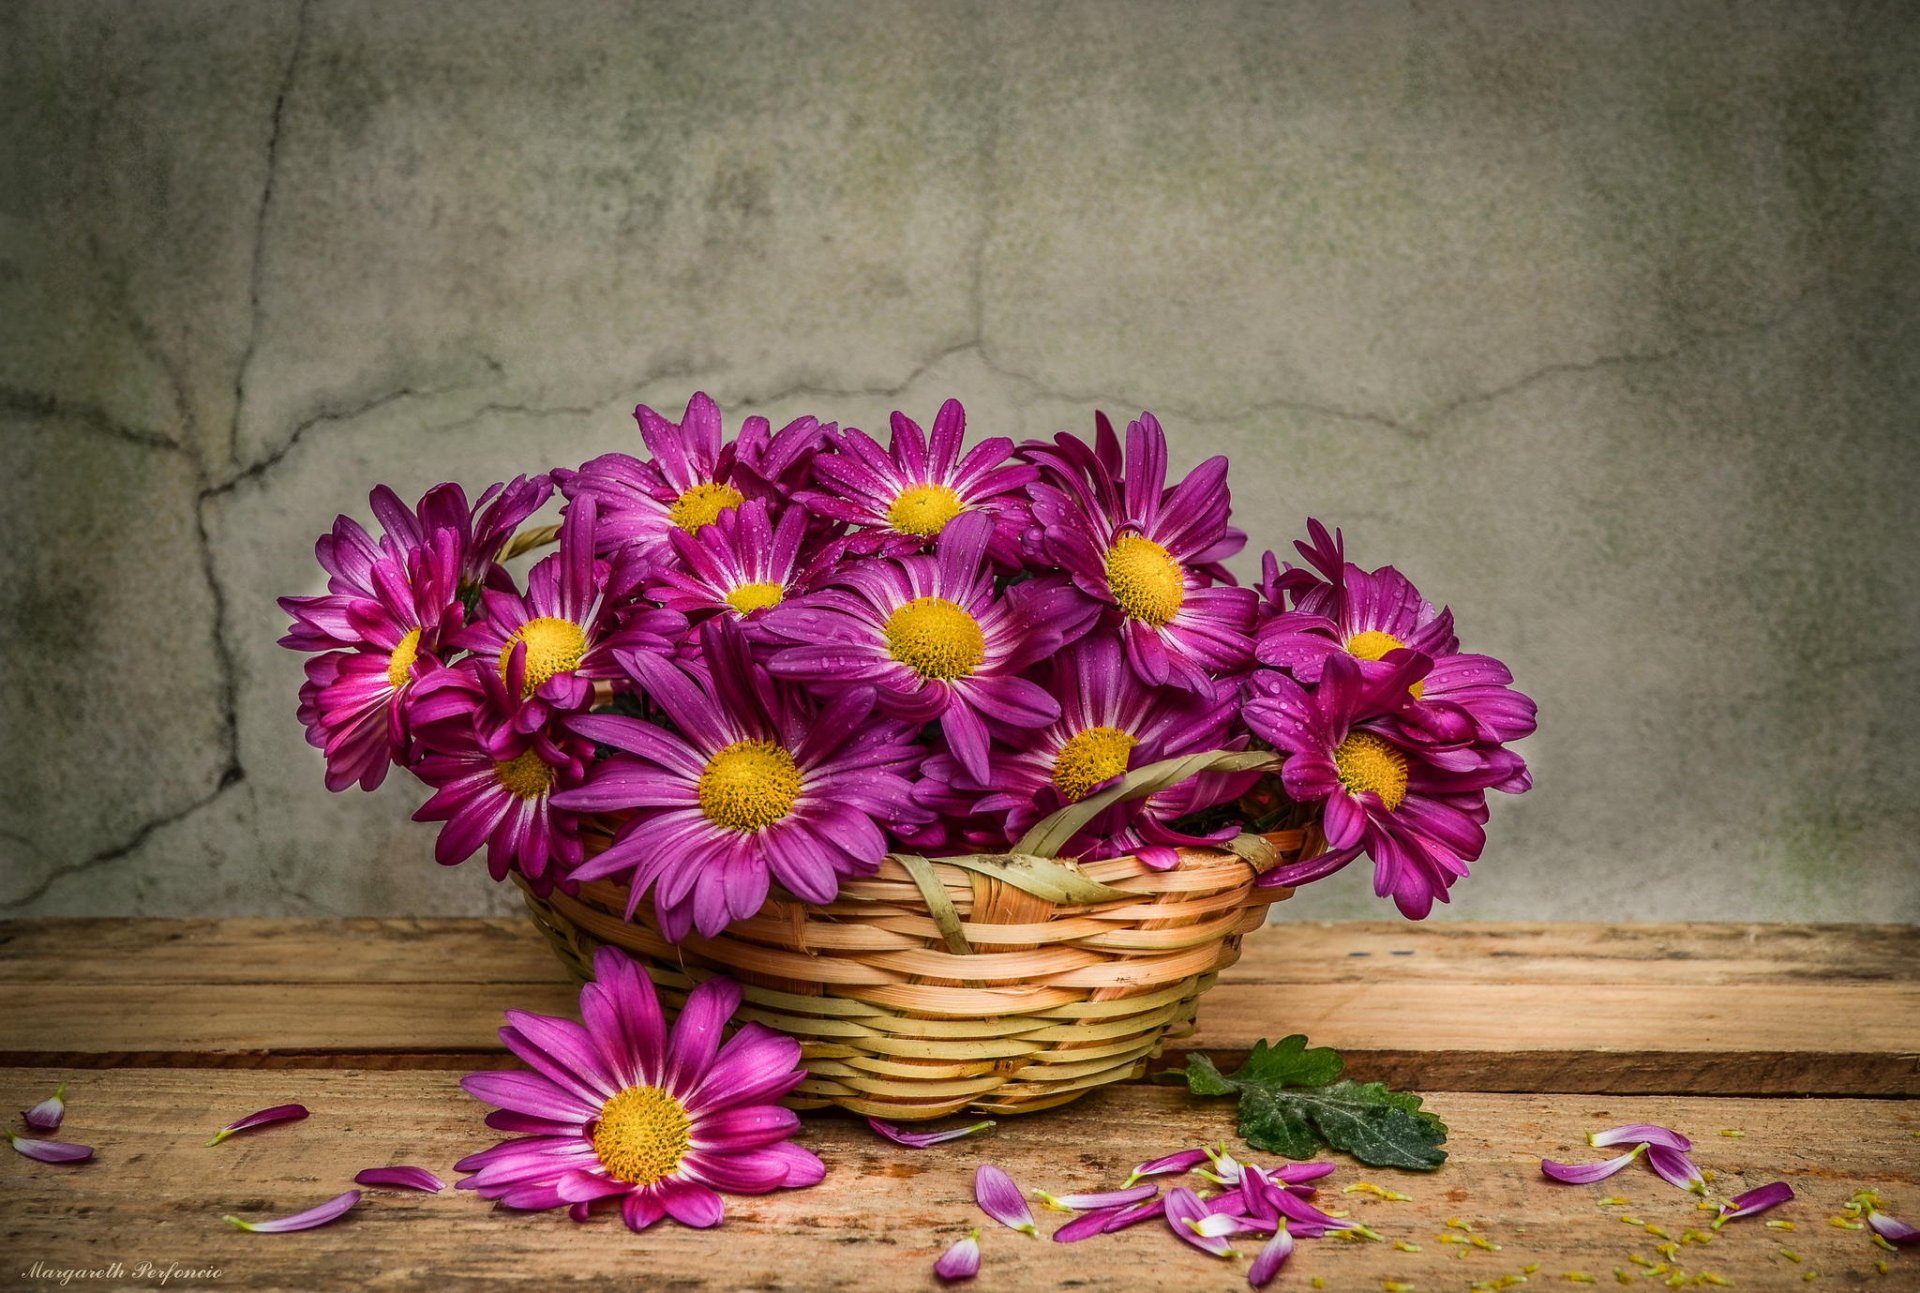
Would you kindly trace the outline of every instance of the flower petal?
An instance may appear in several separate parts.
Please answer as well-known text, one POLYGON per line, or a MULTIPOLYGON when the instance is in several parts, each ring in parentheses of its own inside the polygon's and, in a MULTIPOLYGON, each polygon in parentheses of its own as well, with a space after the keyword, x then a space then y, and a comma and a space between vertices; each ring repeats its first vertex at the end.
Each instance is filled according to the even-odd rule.
POLYGON ((51 1132, 57 1130, 63 1118, 65 1109, 64 1096, 68 1085, 62 1083, 51 1097, 21 1115, 27 1129, 34 1132, 51 1132))
POLYGON ((1208 1213, 1206 1206, 1193 1191, 1184 1187, 1175 1187, 1167 1196, 1165 1203, 1165 1215, 1170 1229, 1187 1243, 1214 1256, 1226 1258, 1238 1255, 1225 1236, 1208 1237, 1200 1234, 1196 1228, 1198 1224, 1208 1213))
POLYGON ((669 1176, 658 1183, 660 1200, 667 1213, 683 1225, 703 1229, 718 1225, 724 1219, 724 1204, 720 1196, 706 1186, 686 1179, 669 1176))
POLYGON ((304 1106, 297 1104, 289 1104, 264 1109, 248 1115, 220 1129, 207 1144, 207 1148, 216 1146, 234 1134, 257 1127, 284 1121, 300 1120, 309 1116, 309 1112, 304 1106))
POLYGON ((1005 1171, 993 1164, 982 1164, 977 1168, 974 1185, 976 1201, 985 1214, 1004 1225, 1037 1238, 1037 1227, 1029 1207, 1019 1188, 1005 1171))
POLYGON ((976 1276, 979 1271, 981 1256, 978 1240, 979 1233, 977 1229, 950 1246, 935 1263, 933 1268, 936 1276, 944 1281, 956 1281, 970 1279, 976 1276))
POLYGON ((91 1159, 93 1151, 92 1147, 71 1143, 38 1139, 20 1136, 9 1128, 5 1131, 13 1149, 24 1156, 47 1163, 78 1163, 91 1159))
POLYGON ((984 1120, 966 1126, 934 1132, 910 1132, 876 1118, 869 1117, 867 1121, 872 1130, 887 1139, 907 1147, 921 1148, 962 1138, 982 1132, 996 1125, 993 1120, 984 1120))
POLYGON ((277 1233, 304 1230, 324 1225, 340 1217, 357 1205, 363 1195, 360 1190, 350 1190, 316 1207, 284 1217, 261 1222, 248 1222, 230 1213, 222 1218, 242 1230, 265 1233, 277 1233))
POLYGON ((1643 1143, 1637 1145, 1626 1154, 1610 1160, 1589 1163, 1567 1164, 1548 1159, 1541 1159, 1541 1171, 1551 1179, 1568 1184, 1588 1184, 1610 1177, 1629 1165, 1646 1151, 1647 1146, 1643 1143))
POLYGON ((1043 1190, 1035 1193, 1044 1206, 1055 1211, 1080 1212, 1127 1207, 1156 1196, 1159 1186, 1152 1184, 1141 1184, 1134 1187, 1108 1191, 1055 1196, 1043 1190))
POLYGON ((1151 1219, 1164 1215, 1165 1200, 1153 1199, 1118 1211, 1109 1216, 1101 1228, 1103 1233, 1113 1233, 1151 1219))
POLYGON ((1866 1218, 1867 1225, 1879 1236, 1896 1245, 1907 1246, 1920 1241, 1920 1229, 1876 1210, 1869 1209, 1866 1218))
POLYGON ((362 1185, 412 1189, 432 1193, 438 1193, 446 1188, 445 1182, 429 1170, 416 1166, 398 1165, 389 1167, 364 1169, 355 1176, 355 1182, 362 1185))
POLYGON ((1734 1197, 1721 1211, 1712 1224, 1712 1229, 1717 1230, 1729 1221, 1757 1214, 1794 1198, 1794 1192, 1787 1182, 1777 1181, 1734 1197))
POLYGON ((1204 1146, 1171 1154, 1136 1166, 1123 1184, 1123 1188, 1131 1186, 1144 1177, 1165 1174, 1188 1172, 1210 1158, 1209 1150, 1204 1146))
POLYGON ((1247 1274, 1248 1283, 1254 1288, 1262 1288, 1274 1278, 1293 1251, 1295 1242, 1291 1233, 1283 1222, 1268 1242, 1264 1245, 1251 1264, 1247 1274))
POLYGON ((1661 1178, 1676 1187, 1705 1195, 1706 1182, 1701 1172, 1684 1153, 1660 1144, 1650 1144, 1647 1148, 1648 1163, 1661 1178))
POLYGON ((1106 1224, 1127 1209, 1119 1208, 1110 1208, 1083 1213, 1055 1230, 1051 1237, 1054 1243, 1072 1243, 1106 1232, 1106 1224))
POLYGON ((1593 1147, 1600 1148, 1644 1143, 1651 1145, 1658 1145, 1685 1153, 1693 1148, 1691 1140, 1675 1130, 1654 1124, 1627 1124, 1588 1135, 1588 1143, 1593 1147))

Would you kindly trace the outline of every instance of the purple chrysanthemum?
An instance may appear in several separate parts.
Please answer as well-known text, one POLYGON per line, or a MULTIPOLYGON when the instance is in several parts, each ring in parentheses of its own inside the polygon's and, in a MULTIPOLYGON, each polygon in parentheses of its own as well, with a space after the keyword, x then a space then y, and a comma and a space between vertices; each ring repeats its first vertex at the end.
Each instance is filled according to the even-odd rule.
POLYGON ((692 396, 680 423, 674 423, 642 404, 634 412, 651 461, 617 453, 603 455, 574 470, 553 473, 573 508, 585 497, 599 501, 598 548, 604 554, 632 548, 653 564, 668 564, 675 558, 667 536, 676 528, 692 535, 750 497, 782 498, 803 479, 813 452, 826 430, 814 417, 802 417, 774 434, 766 418, 747 418, 735 443, 725 445, 721 411, 703 391, 692 396))
POLYGON ((1490 656, 1460 653, 1450 610, 1436 610, 1404 575, 1390 565, 1368 572, 1345 560, 1341 535, 1310 519, 1311 542, 1295 543, 1311 569, 1280 569, 1270 552, 1264 557, 1262 589, 1276 613, 1261 624, 1255 651, 1261 663, 1285 669, 1309 687, 1318 681, 1327 658, 1343 653, 1360 662, 1362 675, 1379 675, 1388 669, 1382 657, 1402 647, 1429 656, 1433 668, 1414 686, 1413 703, 1391 721, 1398 735, 1427 746, 1438 763, 1465 768, 1463 748, 1476 743, 1501 743, 1521 739, 1536 730, 1534 701, 1510 686, 1513 680, 1505 665, 1490 656), (1282 609, 1282 593, 1292 596, 1292 610, 1282 609))
POLYGON ((1032 465, 1009 461, 1015 445, 1005 436, 983 440, 962 456, 966 414, 958 400, 948 399, 936 414, 930 437, 913 420, 897 410, 891 417, 891 441, 885 450, 866 433, 850 427, 833 437, 836 453, 818 455, 813 463, 816 488, 800 492, 797 499, 820 516, 864 528, 850 540, 852 551, 903 555, 924 549, 958 514, 982 511, 995 520, 991 549, 996 560, 1009 567, 1019 566, 1019 536, 1029 522, 1024 488, 1040 474, 1032 465))
POLYGON ((594 560, 596 501, 590 494, 576 501, 560 531, 560 550, 539 562, 529 573, 525 595, 488 588, 481 596, 486 618, 459 633, 454 644, 473 651, 504 680, 516 676, 518 700, 505 728, 481 727, 486 741, 511 741, 547 724, 555 713, 577 712, 591 700, 594 681, 623 678, 614 653, 622 651, 669 652, 685 630, 685 618, 675 612, 650 608, 633 596, 645 566, 633 554, 618 554, 610 563, 594 560))
POLYGON ((946 739, 968 774, 984 782, 989 770, 987 719, 1014 728, 1040 727, 1059 717, 1059 704, 1037 684, 1017 675, 1029 664, 1048 655, 1083 630, 1094 609, 1056 580, 1029 580, 998 594, 986 553, 994 528, 989 516, 964 512, 946 525, 932 555, 866 562, 840 576, 838 585, 779 608, 765 620, 770 635, 792 644, 771 654, 768 667, 776 675, 827 688, 871 687, 882 710, 917 723, 939 719, 946 739))
POLYGON ((1302 804, 1323 803, 1327 853, 1265 873, 1262 884, 1297 884, 1333 873, 1364 852, 1375 860, 1375 893, 1392 898, 1406 917, 1423 919, 1456 879, 1465 875, 1484 845, 1485 788, 1524 778, 1524 763, 1508 750, 1484 750, 1471 771, 1451 771, 1432 764, 1420 746, 1399 741, 1379 722, 1409 704, 1409 690, 1428 670, 1428 657, 1401 649, 1385 656, 1386 671, 1365 676, 1354 658, 1339 652, 1327 658, 1318 686, 1311 694, 1292 678, 1274 670, 1255 671, 1243 715, 1249 727, 1285 755, 1281 778, 1288 795, 1302 804))
POLYGON ((635 810, 611 845, 572 874, 579 881, 630 872, 629 916, 650 890, 663 935, 677 942, 693 928, 709 938, 764 906, 772 879, 806 902, 832 902, 843 875, 873 872, 888 848, 883 825, 912 812, 908 777, 923 754, 910 724, 875 716, 872 688, 851 687, 817 707, 800 688, 768 677, 752 660, 745 637, 732 621, 718 618, 701 627, 700 642, 706 676, 693 676, 658 656, 626 654, 621 657, 642 690, 669 717, 675 729, 612 714, 575 717, 571 729, 618 752, 597 767, 586 785, 556 797, 560 806, 577 811, 635 810))
POLYGON ((579 785, 593 751, 588 740, 549 728, 518 734, 502 716, 514 711, 515 699, 494 670, 485 665, 444 670, 425 687, 416 705, 416 726, 426 751, 410 769, 435 792, 413 816, 416 821, 445 821, 434 848, 441 865, 457 865, 485 844, 489 874, 498 882, 517 869, 542 894, 583 858, 579 816, 553 804, 555 788, 579 785), (453 687, 482 695, 477 711, 464 694, 437 710, 453 687))
POLYGON ((1033 513, 1047 555, 1064 569, 1084 596, 1117 611, 1129 664, 1149 684, 1171 684, 1210 697, 1216 677, 1241 671, 1249 662, 1255 601, 1252 591, 1215 584, 1217 563, 1245 541, 1228 527, 1227 459, 1216 455, 1170 489, 1166 487, 1167 447, 1160 423, 1147 412, 1128 429, 1123 478, 1113 475, 1113 455, 1063 434, 1052 444, 1029 444, 1026 453, 1044 469, 1043 479, 1030 487, 1033 513))
POLYGON ((808 590, 833 558, 830 549, 808 554, 809 514, 799 506, 784 506, 775 525, 767 501, 754 498, 738 508, 723 511, 712 525, 702 527, 697 536, 675 529, 668 537, 678 560, 678 569, 661 570, 647 586, 647 594, 665 608, 690 616, 727 613, 754 629, 764 612, 808 590))
MULTIPOLYGON (((409 743, 405 704, 415 681, 439 668, 443 637, 460 626, 461 612, 457 598, 458 546, 453 531, 442 529, 428 545, 382 558, 367 569, 371 595, 332 598, 344 605, 336 635, 353 649, 329 651, 308 661, 299 711, 309 742, 325 754, 327 788, 336 792, 356 783, 368 791, 380 786, 392 761, 405 758, 409 743)), ((296 645, 297 625, 282 644, 296 645)))
POLYGON ((461 1160, 455 1168, 471 1174, 458 1185, 519 1211, 567 1207, 581 1221, 599 1200, 618 1199, 626 1225, 640 1232, 667 1215, 688 1227, 709 1228, 724 1220, 722 1193, 751 1195, 818 1184, 826 1170, 816 1155, 788 1140, 800 1127, 798 1116, 774 1102, 804 1079, 798 1042, 748 1021, 722 1046, 722 1033, 740 1004, 740 989, 725 978, 712 978, 693 989, 671 1030, 666 1026, 652 983, 623 953, 604 947, 594 957, 595 980, 581 988, 581 1022, 512 1010, 500 1039, 535 1071, 475 1072, 461 1081, 468 1093, 499 1110, 486 1118, 488 1126, 521 1135, 461 1160))
MULTIPOLYGON (((1061 704, 1061 718, 1041 730, 1012 733, 992 750, 990 775, 983 784, 971 780, 949 755, 929 758, 919 793, 944 800, 942 782, 967 795, 971 812, 1003 815, 1005 840, 1015 840, 1042 818, 1101 789, 1133 767, 1184 754, 1245 746, 1245 737, 1228 737, 1239 703, 1230 692, 1211 702, 1179 691, 1146 687, 1125 665, 1118 642, 1108 637, 1090 634, 1054 658, 1044 683, 1061 704)), ((1065 850, 1072 855, 1099 858, 1133 854, 1161 867, 1174 865, 1176 846, 1214 844, 1238 831, 1234 825, 1202 838, 1175 832, 1169 822, 1239 796, 1257 779, 1253 774, 1205 774, 1140 800, 1115 805, 1103 812, 1065 850)))

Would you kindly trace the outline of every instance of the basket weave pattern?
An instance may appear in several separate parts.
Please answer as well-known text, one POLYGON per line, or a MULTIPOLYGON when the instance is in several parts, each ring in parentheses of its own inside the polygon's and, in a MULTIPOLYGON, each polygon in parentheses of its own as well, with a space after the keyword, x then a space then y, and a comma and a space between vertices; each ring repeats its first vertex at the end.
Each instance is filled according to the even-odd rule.
MULTIPOLYGON (((672 1011, 693 985, 715 973, 727 973, 744 989, 741 1016, 798 1039, 809 1076, 786 1101, 797 1109, 836 1105, 858 1113, 911 1122, 965 1110, 1005 1114, 1057 1106, 1106 1083, 1138 1076, 1166 1038, 1191 1032, 1198 998, 1239 955, 1240 941, 1290 889, 1257 887, 1256 866, 1231 851, 1185 848, 1179 868, 1155 872, 1131 856, 1086 863, 1078 871, 1128 897, 1093 903, 1056 903, 993 876, 936 861, 885 859, 876 875, 843 881, 836 902, 813 906, 777 891, 762 911, 711 939, 664 940, 647 902, 626 921, 627 887, 612 881, 587 882, 576 895, 525 896, 532 915, 575 976, 584 979, 599 945, 618 945, 646 968, 672 1011)), ((1310 856, 1324 846, 1316 823, 1266 836, 1283 863, 1310 856)))

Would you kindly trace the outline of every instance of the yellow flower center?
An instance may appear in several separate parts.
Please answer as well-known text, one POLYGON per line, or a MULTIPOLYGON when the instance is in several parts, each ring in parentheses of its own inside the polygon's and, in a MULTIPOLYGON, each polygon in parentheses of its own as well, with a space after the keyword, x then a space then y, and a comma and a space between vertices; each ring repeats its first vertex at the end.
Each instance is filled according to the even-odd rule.
POLYGON ((714 523, 722 511, 740 507, 744 501, 744 495, 731 485, 719 482, 706 482, 695 486, 680 494, 669 510, 670 518, 675 525, 690 533, 697 533, 700 528, 714 523))
POLYGON ((652 1086, 632 1086, 619 1091, 603 1105, 593 1136, 593 1149, 610 1176, 617 1180, 640 1186, 652 1185, 675 1171, 691 1147, 691 1118, 681 1102, 665 1090, 652 1086))
POLYGON ((1097 785, 1126 771, 1130 753, 1139 741, 1133 735, 1113 727, 1097 726, 1082 730, 1068 740, 1055 758, 1051 780, 1069 802, 1076 802, 1084 797, 1097 785))
POLYGON ((1184 570, 1160 544, 1139 535, 1126 535, 1117 540, 1106 554, 1106 575, 1114 599, 1129 617, 1156 627, 1166 624, 1178 613, 1184 602, 1184 570))
POLYGON ((924 538, 937 536, 949 521, 966 509, 959 495, 948 485, 936 483, 926 483, 909 488, 900 493, 889 508, 888 521, 894 530, 924 538))
MULTIPOLYGON (((1356 635, 1347 642, 1347 651, 1358 659, 1370 661, 1378 661, 1391 651, 1404 648, 1406 644, 1395 636, 1378 630, 1367 630, 1356 635)), ((1423 697, 1423 681, 1415 681, 1409 688, 1410 693, 1416 700, 1423 697)))
POLYGON ((1358 731, 1350 734, 1335 750, 1333 756, 1340 781, 1350 791, 1356 794, 1373 791, 1388 810, 1395 810, 1404 801, 1408 784, 1408 763, 1404 754, 1382 738, 1371 733, 1358 731))
POLYGON ((410 682, 412 668, 417 660, 422 628, 416 625, 396 645, 391 654, 387 674, 391 686, 397 690, 410 682))
POLYGON ((743 584, 725 594, 725 601, 739 613, 745 615, 754 611, 780 605, 784 597, 784 585, 776 582, 743 584))
POLYGON ((494 776, 499 785, 518 798, 527 800, 539 798, 550 790, 555 778, 555 770, 530 748, 510 761, 494 763, 494 776))
POLYGON ((741 832, 755 832, 782 820, 793 808, 803 788, 802 777, 791 754, 780 746, 765 740, 742 740, 723 749, 710 758, 698 782, 698 799, 703 814, 715 825, 741 832))
POLYGON ((962 607, 944 598, 926 596, 909 601, 891 613, 884 630, 891 658, 913 669, 923 679, 951 680, 968 677, 983 663, 986 652, 984 634, 978 622, 962 607))
POLYGON ((526 643, 523 696, 531 696, 539 686, 556 675, 577 668, 586 651, 585 635, 581 627, 571 621, 552 617, 537 617, 522 625, 508 640, 500 653, 499 670, 502 680, 506 681, 515 643, 526 643))

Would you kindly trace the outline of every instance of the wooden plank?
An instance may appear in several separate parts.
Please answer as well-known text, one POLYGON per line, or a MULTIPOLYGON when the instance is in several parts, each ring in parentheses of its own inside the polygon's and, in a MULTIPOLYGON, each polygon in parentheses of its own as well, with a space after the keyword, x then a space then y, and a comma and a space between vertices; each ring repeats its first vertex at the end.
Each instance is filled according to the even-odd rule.
MULTIPOLYGON (((608 1216, 577 1226, 560 1214, 502 1214, 464 1191, 432 1196, 373 1191, 349 1217, 326 1229, 288 1236, 242 1234, 222 1224, 220 1214, 280 1215, 333 1196, 365 1166, 415 1162, 452 1179, 451 1162, 494 1139, 451 1073, 201 1072, 162 1069, 134 1072, 0 1070, 0 1107, 18 1108, 70 1080, 67 1134, 97 1147, 97 1162, 69 1168, 0 1157, 0 1244, 9 1278, 40 1288, 25 1272, 151 1263, 220 1271, 172 1286, 236 1289, 551 1287, 588 1279, 650 1289, 898 1289, 931 1287, 930 1263, 948 1242, 982 1226, 982 1290, 1060 1287, 1095 1290, 1183 1287, 1243 1288, 1244 1262, 1222 1263, 1179 1242, 1158 1222, 1070 1247, 1026 1238, 987 1223, 971 1202, 972 1168, 985 1158, 1005 1166, 1026 1188, 1083 1189, 1116 1183, 1136 1160, 1230 1134, 1230 1106, 1148 1086, 1113 1088, 1072 1109, 1006 1121, 986 1137, 919 1152, 893 1147, 846 1117, 810 1116, 803 1138, 830 1165, 826 1183, 812 1190, 732 1200, 723 1230, 697 1233, 666 1224, 636 1237, 608 1216), (204 1149, 210 1130, 240 1113, 286 1100, 308 1104, 313 1117, 204 1149)), ((1612 1288, 1615 1268, 1638 1275, 1637 1287, 1660 1288, 1630 1256, 1658 1263, 1657 1237, 1620 1222, 1624 1212, 1679 1235, 1704 1221, 1693 1199, 1638 1167, 1596 1187, 1555 1186, 1538 1176, 1539 1156, 1587 1158, 1583 1132, 1618 1121, 1658 1121, 1689 1131, 1723 1195, 1784 1177, 1802 1196, 1771 1215, 1796 1222, 1791 1233, 1738 1222, 1708 1245, 1680 1249, 1687 1275, 1715 1273, 1739 1288, 1797 1288, 1810 1269, 1828 1286, 1915 1287, 1920 1255, 1883 1253, 1861 1234, 1825 1224, 1856 1189, 1878 1189, 1896 1214, 1920 1215, 1920 1106, 1903 1102, 1591 1097, 1445 1094, 1430 1101, 1452 1126, 1452 1161, 1436 1175, 1401 1174, 1362 1168, 1343 1158, 1322 1199, 1359 1217, 1389 1242, 1303 1241, 1279 1287, 1372 1290, 1392 1278, 1428 1292, 1531 1271, 1530 1286, 1566 1287, 1564 1272, 1587 1271, 1612 1288), (1439 1242, 1449 1216, 1470 1223, 1498 1252, 1439 1242), (1338 1191, 1366 1179, 1412 1194, 1410 1203, 1338 1191), (1632 1201, 1626 1209, 1598 1205, 1612 1194, 1632 1201)))
MULTIPOLYGON (((1920 1094, 1920 931, 1899 927, 1376 926, 1274 926, 1249 939, 1247 954, 1203 1002, 1199 1033, 1170 1045, 1164 1064, 1197 1047, 1231 1060, 1258 1039, 1300 1030, 1347 1053, 1356 1071, 1427 1089, 1868 1095, 1920 1094)), ((540 939, 523 921, 29 921, 0 925, 0 975, 21 986, 0 994, 0 1062, 19 1064, 460 1067, 498 1049, 494 1034, 505 1006, 567 1013, 573 993, 540 939)))

